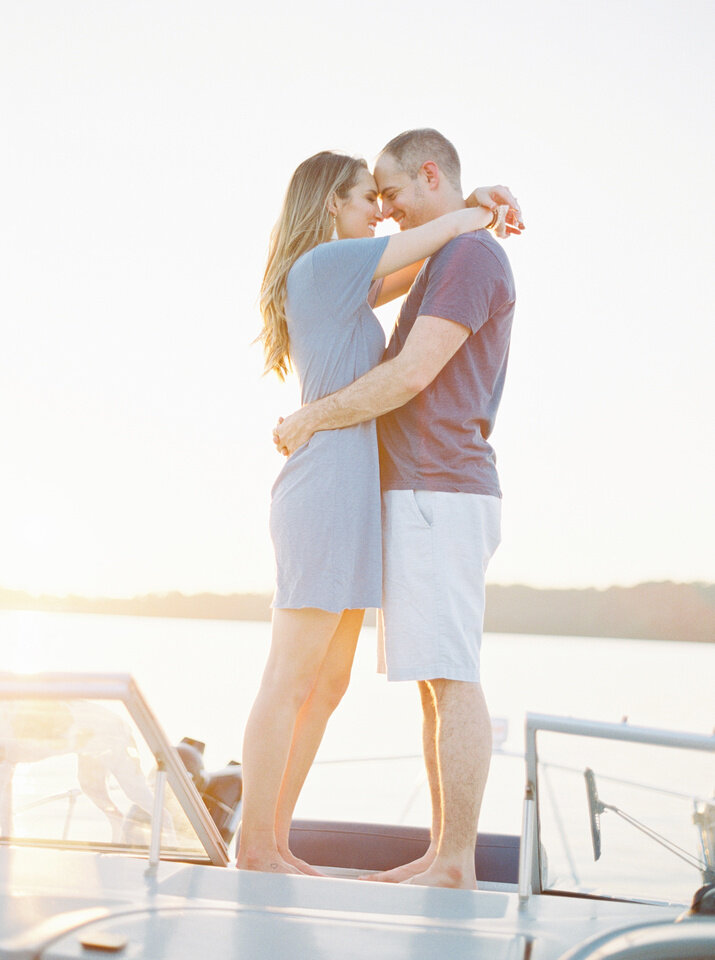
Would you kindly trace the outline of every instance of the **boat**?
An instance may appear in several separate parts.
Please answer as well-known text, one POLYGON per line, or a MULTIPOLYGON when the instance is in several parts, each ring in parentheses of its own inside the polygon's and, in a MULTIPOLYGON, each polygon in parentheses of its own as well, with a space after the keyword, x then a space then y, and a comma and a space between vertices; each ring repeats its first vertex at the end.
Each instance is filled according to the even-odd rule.
POLYGON ((290 876, 236 870, 229 851, 240 811, 240 770, 235 763, 211 775, 201 768, 201 745, 191 739, 173 747, 133 678, 126 674, 0 674, 0 960, 120 957, 153 960, 283 958, 299 960, 477 958, 500 960, 677 960, 715 958, 715 736, 529 714, 525 726, 525 786, 521 836, 480 833, 475 853, 480 890, 454 890, 372 882, 359 877, 406 861, 426 848, 426 831, 404 826, 297 821, 291 839, 294 851, 322 867, 326 877, 290 876))

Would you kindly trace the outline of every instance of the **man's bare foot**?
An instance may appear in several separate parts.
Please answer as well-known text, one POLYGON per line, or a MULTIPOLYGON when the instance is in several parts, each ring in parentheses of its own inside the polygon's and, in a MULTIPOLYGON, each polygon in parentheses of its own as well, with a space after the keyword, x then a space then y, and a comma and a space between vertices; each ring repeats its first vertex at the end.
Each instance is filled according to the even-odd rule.
POLYGON ((405 881, 406 884, 477 890, 476 878, 473 871, 463 870, 457 866, 443 865, 434 863, 431 867, 421 873, 415 875, 405 881))
POLYGON ((275 852, 268 852, 264 854, 257 853, 250 855, 240 855, 237 860, 237 869, 244 870, 273 873, 300 875, 301 871, 291 864, 286 861, 281 855, 275 852))
POLYGON ((297 869, 302 874, 311 876, 324 877, 325 875, 303 860, 297 857, 289 850, 281 849, 280 852, 282 859, 297 869))
POLYGON ((435 859, 435 855, 428 850, 423 856, 414 861, 386 871, 361 876, 359 879, 364 880, 393 883, 399 883, 407 881, 414 876, 422 873, 430 867, 435 859))

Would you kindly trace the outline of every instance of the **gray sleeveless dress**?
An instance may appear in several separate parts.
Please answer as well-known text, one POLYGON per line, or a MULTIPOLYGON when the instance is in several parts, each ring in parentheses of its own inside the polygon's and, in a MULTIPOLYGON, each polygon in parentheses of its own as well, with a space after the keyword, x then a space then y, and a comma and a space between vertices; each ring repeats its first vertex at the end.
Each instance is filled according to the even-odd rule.
MULTIPOLYGON (((340 430, 320 431, 288 458, 272 489, 270 528, 276 556, 277 580, 273 606, 286 609, 313 607, 335 612, 381 605, 382 575, 380 481, 375 421, 370 421, 340 430)), ((300 379, 302 403, 311 402, 346 386, 375 366, 382 358, 385 345, 384 333, 368 302, 376 297, 377 284, 371 291, 372 276, 390 237, 331 241, 308 252, 294 264, 288 276, 286 309, 293 365, 300 379)))

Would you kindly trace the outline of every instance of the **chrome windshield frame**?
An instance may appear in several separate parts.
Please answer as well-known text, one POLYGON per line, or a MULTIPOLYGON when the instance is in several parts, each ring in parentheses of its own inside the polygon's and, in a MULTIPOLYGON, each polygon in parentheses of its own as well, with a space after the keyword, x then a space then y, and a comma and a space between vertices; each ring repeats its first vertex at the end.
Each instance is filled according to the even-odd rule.
POLYGON ((158 769, 166 771, 166 778, 212 864, 226 866, 229 862, 228 850, 220 834, 179 755, 169 740, 133 678, 128 674, 73 674, 51 673, 27 675, 0 673, 0 701, 26 699, 118 701, 123 703, 145 740, 154 757, 158 769))
POLYGON ((525 727, 525 748, 526 776, 525 811, 521 839, 522 855, 520 859, 519 890, 522 903, 526 902, 530 894, 540 894, 545 892, 542 886, 540 805, 539 798, 537 736, 539 732, 550 732, 602 739, 694 750, 715 753, 715 734, 709 735, 635 726, 625 723, 612 723, 534 713, 527 713, 525 727))

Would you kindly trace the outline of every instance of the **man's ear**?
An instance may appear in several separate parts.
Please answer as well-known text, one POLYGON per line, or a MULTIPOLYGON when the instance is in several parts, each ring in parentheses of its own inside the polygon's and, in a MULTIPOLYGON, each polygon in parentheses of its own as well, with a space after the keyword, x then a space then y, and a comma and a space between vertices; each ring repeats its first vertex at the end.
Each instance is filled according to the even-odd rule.
POLYGON ((433 161, 426 161, 420 169, 420 172, 426 180, 427 188, 431 190, 435 190, 439 187, 441 175, 438 165, 433 161))

